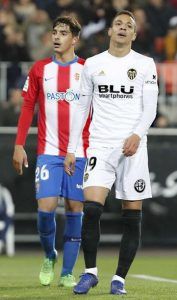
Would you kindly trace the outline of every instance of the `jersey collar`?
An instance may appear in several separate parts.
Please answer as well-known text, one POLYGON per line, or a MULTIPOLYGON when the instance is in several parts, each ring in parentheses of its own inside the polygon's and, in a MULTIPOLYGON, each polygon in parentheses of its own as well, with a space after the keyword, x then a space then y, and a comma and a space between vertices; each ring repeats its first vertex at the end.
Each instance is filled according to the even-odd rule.
POLYGON ((75 56, 73 60, 65 63, 60 62, 57 60, 56 59, 55 55, 52 56, 52 61, 60 66, 67 66, 77 62, 78 60, 78 56, 75 56))

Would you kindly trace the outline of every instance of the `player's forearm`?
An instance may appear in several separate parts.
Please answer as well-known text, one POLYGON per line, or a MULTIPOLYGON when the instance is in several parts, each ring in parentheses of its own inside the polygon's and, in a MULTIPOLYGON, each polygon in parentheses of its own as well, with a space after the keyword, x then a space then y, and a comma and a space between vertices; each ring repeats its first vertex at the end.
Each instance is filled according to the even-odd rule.
POLYGON ((144 97, 143 106, 144 106, 142 115, 141 119, 139 123, 134 130, 133 133, 138 135, 141 138, 145 135, 153 122, 156 116, 157 108, 157 102, 158 92, 156 91, 148 91, 144 97))
POLYGON ((30 106, 24 104, 24 107, 23 105, 22 110, 19 118, 18 125, 17 134, 15 144, 18 145, 25 145, 26 139, 28 132, 29 129, 31 125, 34 113, 34 107, 32 106, 28 107, 30 106))
POLYGON ((90 109, 90 105, 92 97, 90 96, 81 96, 81 98, 80 102, 76 104, 75 109, 75 111, 72 123, 71 129, 69 142, 68 147, 68 153, 75 153, 78 143, 84 127, 87 120, 90 109))

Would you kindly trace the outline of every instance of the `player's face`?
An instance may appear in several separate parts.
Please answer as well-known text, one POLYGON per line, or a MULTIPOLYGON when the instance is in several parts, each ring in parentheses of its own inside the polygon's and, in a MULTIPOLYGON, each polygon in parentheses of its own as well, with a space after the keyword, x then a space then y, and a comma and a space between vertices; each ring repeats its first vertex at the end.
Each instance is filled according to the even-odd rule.
POLYGON ((131 44, 134 39, 135 41, 136 35, 136 26, 135 22, 129 15, 123 14, 118 16, 113 20, 113 22, 112 27, 109 29, 108 34, 110 38, 111 41, 116 42, 123 45, 123 44, 127 45, 131 44))
POLYGON ((71 32, 69 26, 63 23, 62 23, 60 24, 59 24, 53 29, 52 36, 53 45, 55 53, 63 54, 70 50, 71 48, 75 46, 76 42, 78 41, 78 37, 74 37, 71 32))

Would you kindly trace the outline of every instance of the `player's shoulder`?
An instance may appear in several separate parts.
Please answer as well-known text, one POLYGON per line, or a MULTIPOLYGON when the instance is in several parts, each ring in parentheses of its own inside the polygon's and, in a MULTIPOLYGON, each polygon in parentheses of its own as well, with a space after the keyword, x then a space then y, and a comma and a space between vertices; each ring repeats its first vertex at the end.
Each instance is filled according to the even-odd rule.
POLYGON ((153 58, 139 53, 133 50, 131 50, 132 52, 132 54, 134 58, 135 59, 139 62, 139 64, 145 63, 143 64, 149 64, 153 62, 154 61, 153 58))
POLYGON ((52 62, 52 57, 47 57, 49 58, 45 58, 41 60, 39 60, 35 62, 34 63, 31 67, 30 70, 29 75, 37 76, 41 75, 45 66, 46 65, 52 62))
POLYGON ((48 57, 40 60, 38 60, 33 64, 32 68, 34 69, 37 69, 42 67, 52 62, 52 57, 48 57))
POLYGON ((86 63, 84 63, 88 66, 92 66, 99 63, 100 61, 104 61, 107 55, 107 51, 103 51, 105 52, 102 52, 98 54, 86 59, 86 63))

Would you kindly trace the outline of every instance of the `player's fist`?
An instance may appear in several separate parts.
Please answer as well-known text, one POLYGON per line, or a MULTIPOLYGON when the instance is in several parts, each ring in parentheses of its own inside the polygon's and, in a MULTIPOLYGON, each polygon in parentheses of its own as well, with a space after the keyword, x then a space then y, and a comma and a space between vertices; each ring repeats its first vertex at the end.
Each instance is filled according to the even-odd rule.
POLYGON ((72 176, 75 170, 75 160, 76 162, 75 155, 72 153, 67 153, 66 158, 65 156, 64 167, 66 173, 71 176, 71 174, 72 176))
POLYGON ((133 134, 125 140, 123 147, 123 154, 126 156, 131 156, 135 154, 138 148, 140 142, 140 138, 137 134, 133 134))
POLYGON ((15 145, 15 147, 13 157, 13 165, 16 171, 19 175, 22 175, 23 173, 23 164, 27 169, 28 167, 28 162, 27 155, 22 145, 15 145))

